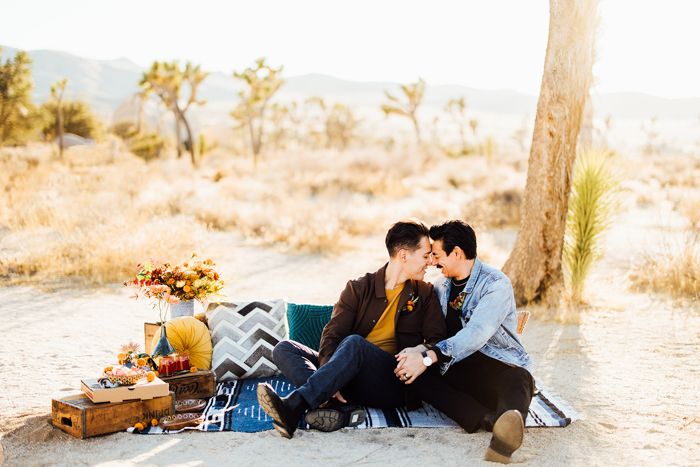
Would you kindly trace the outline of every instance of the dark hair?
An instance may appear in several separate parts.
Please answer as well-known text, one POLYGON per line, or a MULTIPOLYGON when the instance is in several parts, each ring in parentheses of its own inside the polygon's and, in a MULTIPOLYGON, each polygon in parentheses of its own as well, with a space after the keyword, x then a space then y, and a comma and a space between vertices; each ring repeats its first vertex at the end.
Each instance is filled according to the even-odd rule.
POLYGON ((460 247, 463 251, 468 259, 474 259, 477 255, 477 244, 475 232, 469 224, 460 220, 451 220, 431 227, 429 232, 430 238, 434 241, 441 241, 443 250, 447 255, 451 254, 455 246, 460 247))
POLYGON ((393 224, 388 231, 385 239, 385 243, 390 256, 395 257, 402 248, 412 252, 418 249, 421 241, 423 237, 429 237, 429 228, 424 222, 415 218, 404 219, 393 224))

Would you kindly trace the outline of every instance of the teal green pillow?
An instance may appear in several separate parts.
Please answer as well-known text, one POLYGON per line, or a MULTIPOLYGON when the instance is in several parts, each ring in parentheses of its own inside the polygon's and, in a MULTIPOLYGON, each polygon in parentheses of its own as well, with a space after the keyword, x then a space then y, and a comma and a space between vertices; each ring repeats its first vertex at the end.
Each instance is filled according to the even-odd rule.
POLYGON ((333 309, 333 305, 317 305, 288 303, 287 312, 290 339, 302 344, 317 351, 319 350, 321 336, 324 326, 329 322, 333 309))

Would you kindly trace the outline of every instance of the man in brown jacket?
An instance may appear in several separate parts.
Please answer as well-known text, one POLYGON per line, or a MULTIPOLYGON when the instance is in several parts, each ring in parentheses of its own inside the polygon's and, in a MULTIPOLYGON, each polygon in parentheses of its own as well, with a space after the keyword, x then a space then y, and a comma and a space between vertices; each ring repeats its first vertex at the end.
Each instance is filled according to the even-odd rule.
POLYGON ((330 322, 324 327, 319 353, 294 341, 282 341, 274 349, 273 358, 278 367, 297 389, 285 398, 279 397, 270 385, 263 383, 257 387, 257 396, 263 410, 274 419, 274 428, 284 437, 291 438, 304 412, 322 406, 327 408, 308 412, 306 420, 312 427, 325 431, 332 431, 347 425, 355 425, 360 422, 348 418, 352 413, 344 409, 345 403, 381 408, 399 407, 405 404, 406 383, 396 378, 394 371, 397 365, 395 354, 403 349, 425 343, 432 345, 446 338, 446 329, 440 305, 431 285, 422 280, 431 261, 431 248, 428 228, 422 221, 407 219, 393 224, 387 233, 385 241, 390 258, 388 263, 377 271, 348 282, 334 308, 330 322))

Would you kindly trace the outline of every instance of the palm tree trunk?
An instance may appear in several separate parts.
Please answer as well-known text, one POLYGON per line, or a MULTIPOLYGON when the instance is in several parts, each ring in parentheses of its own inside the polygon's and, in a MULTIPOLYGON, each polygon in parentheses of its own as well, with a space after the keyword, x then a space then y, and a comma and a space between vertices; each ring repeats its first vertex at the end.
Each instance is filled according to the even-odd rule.
POLYGON ((594 36, 598 20, 598 0, 550 0, 550 16, 549 33, 542 84, 538 104, 532 144, 528 166, 528 174, 524 199, 521 209, 521 222, 514 248, 503 269, 512 282, 517 304, 539 300, 551 307, 558 307, 564 292, 562 264, 562 252, 573 165, 584 105, 592 82, 592 73, 594 36))

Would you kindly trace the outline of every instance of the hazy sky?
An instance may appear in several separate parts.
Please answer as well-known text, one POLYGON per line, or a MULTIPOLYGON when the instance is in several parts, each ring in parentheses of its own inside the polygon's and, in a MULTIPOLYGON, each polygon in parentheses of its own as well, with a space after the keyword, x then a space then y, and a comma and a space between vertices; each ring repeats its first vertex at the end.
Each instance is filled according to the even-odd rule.
MULTIPOLYGON (((87 58, 110 59, 125 57, 144 67, 156 60, 191 60, 209 71, 238 72, 264 55, 272 66, 284 65, 285 76, 320 73, 351 80, 410 82, 422 77, 430 84, 457 84, 488 89, 507 88, 538 95, 547 39, 550 3, 545 0, 452 0, 448 1, 330 0, 206 1, 114 0, 4 0, 0 5, 0 44, 28 50, 49 49, 66 51, 87 58)), ((700 97, 700 62, 697 58, 700 45, 700 0, 602 0, 601 5, 602 21, 597 46, 599 58, 594 68, 597 83, 595 92, 636 91, 666 97, 700 97)))

